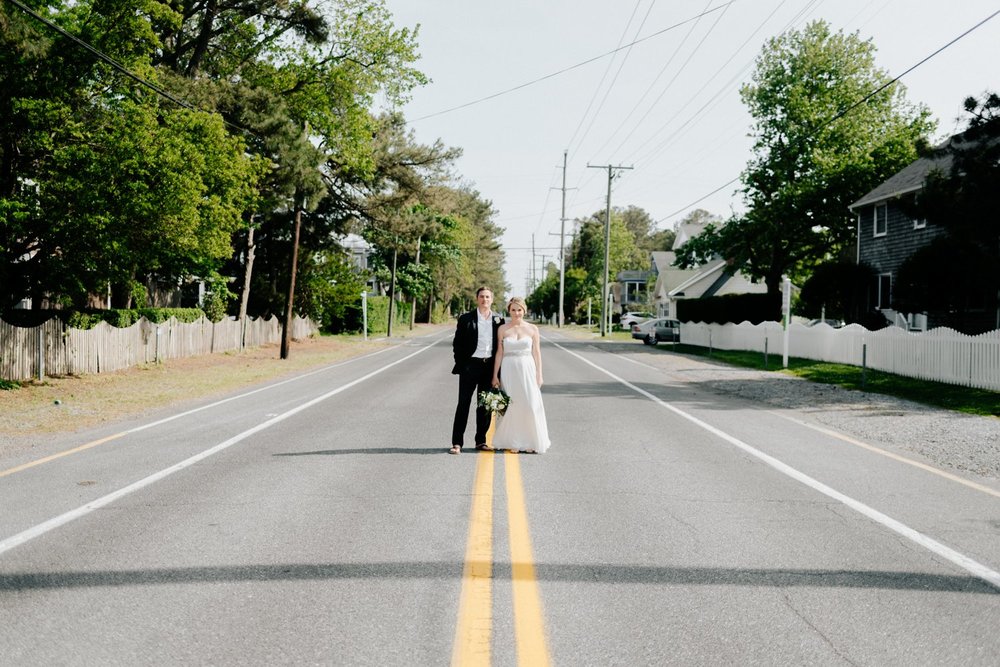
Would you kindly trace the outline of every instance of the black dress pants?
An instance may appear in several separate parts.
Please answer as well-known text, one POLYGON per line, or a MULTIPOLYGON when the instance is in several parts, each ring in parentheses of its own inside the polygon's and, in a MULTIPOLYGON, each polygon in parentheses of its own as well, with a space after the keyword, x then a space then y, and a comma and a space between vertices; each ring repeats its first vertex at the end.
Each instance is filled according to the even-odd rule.
POLYGON ((470 401, 476 405, 476 430, 474 444, 484 444, 491 420, 491 413, 478 405, 478 392, 489 389, 492 385, 494 359, 490 358, 483 360, 476 358, 470 358, 459 373, 459 397, 454 419, 452 441, 453 445, 462 446, 469 415, 470 401))

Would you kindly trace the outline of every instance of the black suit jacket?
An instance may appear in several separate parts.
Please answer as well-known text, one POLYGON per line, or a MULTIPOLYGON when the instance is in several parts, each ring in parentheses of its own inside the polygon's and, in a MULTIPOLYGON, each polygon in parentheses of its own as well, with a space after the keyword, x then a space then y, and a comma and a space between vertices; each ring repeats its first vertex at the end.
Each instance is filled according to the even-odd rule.
MULTIPOLYGON (((451 372, 458 375, 476 350, 478 343, 478 313, 475 309, 461 315, 458 320, 453 341, 453 350, 455 364, 451 372)), ((504 318, 493 312, 491 316, 492 324, 492 351, 491 358, 495 357, 497 349, 497 332, 500 326, 505 322, 504 318)))

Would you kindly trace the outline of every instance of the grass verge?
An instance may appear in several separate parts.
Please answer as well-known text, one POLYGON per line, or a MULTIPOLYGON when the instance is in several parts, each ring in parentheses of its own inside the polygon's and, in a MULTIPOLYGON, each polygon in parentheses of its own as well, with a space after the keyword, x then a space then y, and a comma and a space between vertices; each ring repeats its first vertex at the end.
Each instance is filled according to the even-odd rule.
MULTIPOLYGON (((46 377, 44 381, 16 382, 0 391, 0 451, 3 443, 61 432, 69 432, 192 401, 225 394, 375 351, 388 343, 383 339, 362 340, 360 336, 323 336, 292 342, 289 359, 280 360, 280 346, 274 344, 246 350, 168 360, 158 364, 148 364, 117 372, 75 376, 46 377)), ((418 335, 434 330, 430 325, 420 325, 413 331, 406 329, 394 338, 418 335)))
POLYGON ((928 405, 975 415, 1000 416, 1000 393, 991 391, 905 377, 868 369, 863 373, 860 367, 789 357, 788 369, 783 369, 781 355, 770 354, 765 365, 764 355, 758 352, 714 350, 710 354, 706 347, 678 344, 675 348, 660 344, 659 350, 709 358, 713 360, 737 366, 786 373, 816 382, 892 396, 928 405))

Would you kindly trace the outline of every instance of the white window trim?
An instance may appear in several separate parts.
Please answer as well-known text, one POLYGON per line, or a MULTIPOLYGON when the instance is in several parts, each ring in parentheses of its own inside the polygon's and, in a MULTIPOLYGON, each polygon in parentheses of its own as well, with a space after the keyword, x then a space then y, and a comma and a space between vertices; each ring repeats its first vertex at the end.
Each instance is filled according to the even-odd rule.
POLYGON ((882 237, 887 236, 888 226, 888 210, 887 203, 882 203, 880 204, 876 204, 873 208, 873 237, 882 237), (885 230, 880 233, 877 226, 878 216, 878 211, 879 207, 884 207, 886 212, 885 221, 885 230))
POLYGON ((927 219, 913 219, 913 229, 922 229, 926 228, 927 224, 927 219))

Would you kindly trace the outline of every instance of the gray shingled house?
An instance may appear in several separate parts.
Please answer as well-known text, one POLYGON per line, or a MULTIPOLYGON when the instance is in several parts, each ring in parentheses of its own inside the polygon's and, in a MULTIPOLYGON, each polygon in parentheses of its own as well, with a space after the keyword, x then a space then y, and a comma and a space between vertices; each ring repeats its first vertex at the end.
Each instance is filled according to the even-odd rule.
POLYGON ((916 330, 926 330, 928 325, 926 313, 900 313, 893 309, 893 289, 900 267, 913 253, 927 245, 943 232, 941 228, 922 219, 916 219, 905 212, 900 203, 913 203, 923 188, 926 177, 933 170, 949 171, 951 164, 951 154, 945 153, 939 157, 919 158, 855 202, 849 208, 857 218, 857 261, 875 268, 876 278, 871 292, 873 304, 895 325, 916 330))

